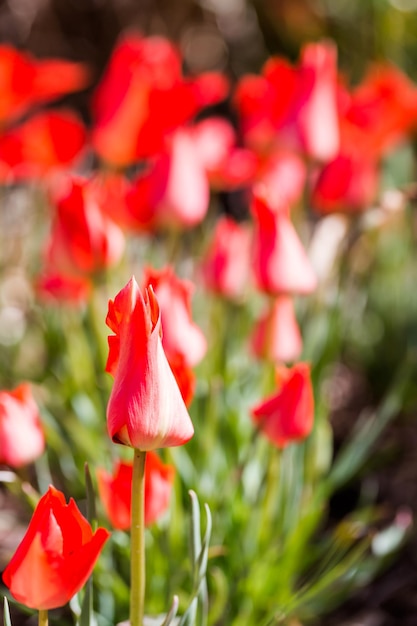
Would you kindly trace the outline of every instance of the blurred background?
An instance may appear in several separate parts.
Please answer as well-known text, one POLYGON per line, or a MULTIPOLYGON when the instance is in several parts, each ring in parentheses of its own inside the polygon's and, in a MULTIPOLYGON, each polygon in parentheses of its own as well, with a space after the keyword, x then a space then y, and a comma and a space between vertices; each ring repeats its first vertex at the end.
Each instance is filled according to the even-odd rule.
MULTIPOLYGON (((282 54, 295 61, 303 43, 312 39, 327 37, 334 39, 338 46, 340 70, 348 74, 352 82, 359 80, 369 63, 376 60, 387 59, 397 64, 412 77, 416 75, 417 41, 415 36, 417 24, 417 0, 260 0, 251 2, 244 0, 82 0, 1 0, 0 5, 0 40, 31 51, 38 57, 54 56, 88 62, 93 71, 95 84, 98 80, 118 36, 124 29, 135 28, 146 34, 162 34, 176 41, 181 48, 187 69, 192 72, 214 69, 226 70, 232 79, 246 73, 259 71, 263 62, 270 54, 282 54)), ((83 108, 83 99, 78 96, 79 106, 83 108)))

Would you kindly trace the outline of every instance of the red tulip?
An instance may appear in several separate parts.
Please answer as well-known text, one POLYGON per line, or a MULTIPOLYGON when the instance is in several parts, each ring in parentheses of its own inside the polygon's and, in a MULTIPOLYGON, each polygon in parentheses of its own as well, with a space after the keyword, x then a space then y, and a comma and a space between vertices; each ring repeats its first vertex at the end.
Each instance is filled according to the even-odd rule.
POLYGON ((80 178, 68 178, 55 195, 54 200, 56 212, 53 221, 51 233, 47 248, 47 260, 49 267, 66 274, 90 274, 107 268, 115 264, 119 261, 124 250, 124 237, 120 228, 102 211, 89 187, 88 181, 80 178))
POLYGON ((384 154, 403 138, 417 124, 417 86, 395 66, 388 65, 376 65, 371 68, 361 83, 349 94, 343 93, 344 99, 344 107, 341 114, 342 132, 342 146, 354 151, 357 156, 364 155, 367 159, 378 157, 384 154))
POLYGON ((31 177, 41 175, 53 168, 63 167, 71 164, 80 153, 84 146, 86 139, 86 132, 83 125, 76 115, 69 111, 50 111, 40 113, 30 118, 17 127, 0 136, 0 163, 2 162, 18 177, 31 177))
POLYGON ((336 158, 325 164, 319 172, 313 185, 311 202, 315 210, 322 214, 338 212, 346 212, 353 213, 363 211, 370 206, 376 195, 378 184, 378 166, 376 160, 367 158, 359 154, 339 154, 336 158))
POLYGON ((60 303, 79 305, 87 301, 91 291, 92 285, 90 281, 83 277, 62 274, 52 273, 50 274, 42 274, 38 279, 36 283, 36 288, 38 293, 43 299, 60 303))
POLYGON ((287 362, 296 360, 300 356, 302 349, 302 340, 300 330, 295 316, 293 299, 289 296, 279 296, 270 303, 267 311, 257 323, 252 338, 252 346, 255 354, 260 358, 268 359, 277 363, 287 362))
MULTIPOLYGON (((132 463, 118 461, 112 475, 102 468, 97 471, 99 494, 107 516, 114 528, 124 530, 130 528, 131 520, 132 476, 132 463)), ((175 472, 174 466, 164 465, 156 453, 151 451, 146 454, 145 475, 145 525, 148 526, 157 521, 169 506, 170 499, 175 472)))
POLYGON ((164 352, 160 335, 161 331, 161 320, 158 302, 152 288, 148 287, 142 294, 134 278, 109 303, 109 308, 106 323, 116 335, 109 337, 109 353, 106 369, 115 379, 107 410, 108 431, 113 441, 142 450, 181 445, 187 442, 193 435, 193 427, 179 389, 164 352))
POLYGON ((288 210, 284 207, 277 209, 272 209, 266 201, 259 195, 255 194, 252 205, 252 213, 255 221, 254 244, 254 259, 253 268, 258 285, 260 289, 271 295, 290 294, 309 294, 316 288, 317 280, 302 244, 288 215, 288 210))
POLYGON ((262 69, 262 76, 244 76, 236 89, 236 103, 240 114, 243 132, 250 145, 263 151, 272 149, 278 143, 292 149, 302 150, 314 159, 326 160, 336 155, 339 145, 339 126, 337 102, 337 83, 336 50, 331 42, 320 42, 306 45, 303 49, 298 67, 292 67, 284 58, 270 58, 262 69))
POLYGON ((240 224, 228 217, 221 217, 216 224, 212 240, 202 264, 202 274, 207 287, 216 293, 233 300, 241 298, 247 286, 250 275, 251 251, 251 231, 247 224, 240 224))
POLYGON ((309 435, 312 429, 314 420, 314 399, 310 375, 310 366, 306 363, 298 363, 289 369, 281 367, 277 369, 277 379, 280 387, 277 393, 262 402, 252 409, 252 416, 257 426, 270 440, 273 444, 281 448, 292 442, 303 439, 309 435))
POLYGON ((187 80, 182 76, 180 55, 174 45, 162 37, 151 37, 145 38, 133 33, 122 37, 115 48, 106 71, 96 92, 93 104, 93 110, 96 123, 93 135, 94 146, 99 155, 108 162, 118 166, 125 166, 137 160, 155 155, 162 150, 167 135, 189 120, 203 107, 224 98, 227 92, 227 83, 224 77, 215 73, 204 74, 194 79, 187 80))
POLYGON ((85 584, 91 573, 103 546, 109 535, 108 531, 100 527, 93 533, 90 525, 80 512, 72 498, 67 506, 64 495, 50 485, 48 492, 39 501, 23 539, 3 574, 3 580, 15 599, 28 607, 40 610, 47 610, 59 607, 67 603, 85 584))
POLYGON ((169 364, 179 388, 183 399, 187 407, 191 404, 194 396, 196 384, 196 377, 192 368, 187 364, 185 356, 180 353, 175 354, 171 354, 169 360, 169 364))
POLYGON ((138 177, 136 183, 139 187, 142 198, 140 212, 150 216, 150 224, 153 228, 166 227, 189 228, 195 226, 203 220, 209 207, 209 185, 207 175, 196 148, 191 131, 187 129, 179 129, 173 134, 165 149, 155 160, 146 172, 138 177))
POLYGON ((38 458, 44 452, 45 444, 43 431, 40 420, 39 411, 32 394, 29 384, 23 383, 12 391, 0 391, 0 462, 15 468, 28 464, 38 458))
POLYGON ((62 60, 36 60, 26 53, 21 52, 7 45, 1 45, 0 50, 0 122, 12 120, 26 112, 28 108, 42 102, 50 100, 61 96, 68 92, 83 88, 87 81, 87 70, 80 64, 62 60))
POLYGON ((185 364, 191 367, 197 365, 205 355, 207 348, 207 342, 201 330, 192 320, 191 303, 191 298, 194 287, 191 282, 177 277, 170 266, 160 270, 155 270, 148 268, 145 272, 145 288, 151 286, 157 298, 161 314, 162 344, 169 363, 172 355, 174 360, 178 354, 183 356, 185 364))

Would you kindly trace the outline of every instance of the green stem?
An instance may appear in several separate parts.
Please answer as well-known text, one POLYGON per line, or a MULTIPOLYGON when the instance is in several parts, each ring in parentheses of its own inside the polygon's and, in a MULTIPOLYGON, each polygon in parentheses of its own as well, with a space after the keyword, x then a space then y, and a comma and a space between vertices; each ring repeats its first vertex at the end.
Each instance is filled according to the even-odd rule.
POLYGON ((131 524, 131 581, 130 604, 130 626, 142 626, 144 613, 145 583, 145 551, 144 498, 144 485, 146 452, 135 448, 134 453, 132 487, 131 524))
POLYGON ((38 617, 38 626, 48 626, 48 610, 39 610, 38 617))

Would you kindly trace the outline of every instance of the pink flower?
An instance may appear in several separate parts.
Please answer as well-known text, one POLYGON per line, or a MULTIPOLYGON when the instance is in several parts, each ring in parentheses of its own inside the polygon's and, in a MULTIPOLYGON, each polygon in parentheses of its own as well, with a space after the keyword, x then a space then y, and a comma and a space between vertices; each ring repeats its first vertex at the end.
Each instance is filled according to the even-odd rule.
POLYGON ((229 217, 223 216, 217 221, 211 242, 202 263, 202 273, 204 281, 208 288, 221 295, 232 300, 241 298, 249 281, 251 257, 251 231, 247 224, 239 224, 229 217))
POLYGON ((157 298, 160 309, 162 330, 162 345, 169 361, 177 355, 182 355, 186 364, 190 367, 197 365, 205 355, 207 348, 207 343, 202 330, 192 321, 191 300, 192 292, 194 288, 193 284, 189 281, 178 278, 172 268, 168 266, 161 270, 154 270, 149 268, 145 271, 144 288, 151 286, 157 298))
POLYGON ((0 391, 0 462, 15 468, 31 463, 43 453, 45 446, 44 435, 40 420, 39 411, 32 394, 29 384, 22 383, 12 391, 0 391))
POLYGON ((302 244, 288 215, 288 211, 285 207, 273 210, 269 205, 260 195, 255 193, 252 205, 252 213, 255 221, 253 270, 260 289, 271 295, 287 294, 309 294, 316 289, 317 280, 302 244))
POLYGON ((258 157, 250 149, 238 147, 236 133, 231 124, 225 119, 218 117, 209 117, 195 124, 192 129, 193 140, 200 160, 204 167, 212 188, 223 190, 246 186, 252 183, 256 175, 258 167, 258 157))
POLYGON ((152 288, 148 287, 142 294, 134 278, 109 302, 109 309, 106 322, 115 335, 109 337, 109 353, 106 370, 114 376, 114 382, 107 409, 107 421, 109 434, 113 441, 142 450, 146 450, 185 444, 193 435, 193 427, 179 389, 168 363, 161 341, 161 320, 158 302, 152 288))
POLYGON ((289 296, 282 295, 269 302, 267 311, 256 324, 252 337, 252 346, 255 354, 260 358, 268 359, 277 363, 293 361, 300 357, 302 350, 302 340, 300 330, 295 316, 293 299, 289 296))

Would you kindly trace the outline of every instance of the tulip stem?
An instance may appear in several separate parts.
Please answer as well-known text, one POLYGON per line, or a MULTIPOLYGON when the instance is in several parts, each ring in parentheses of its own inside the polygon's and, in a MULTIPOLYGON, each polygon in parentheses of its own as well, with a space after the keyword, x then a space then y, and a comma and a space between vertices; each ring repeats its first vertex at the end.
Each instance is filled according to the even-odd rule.
POLYGON ((133 465, 131 519, 131 580, 130 603, 130 626, 142 626, 144 613, 145 585, 145 557, 144 488, 146 451, 135 449, 133 465))
POLYGON ((48 626, 48 610, 39 610, 38 615, 38 626, 48 626))

